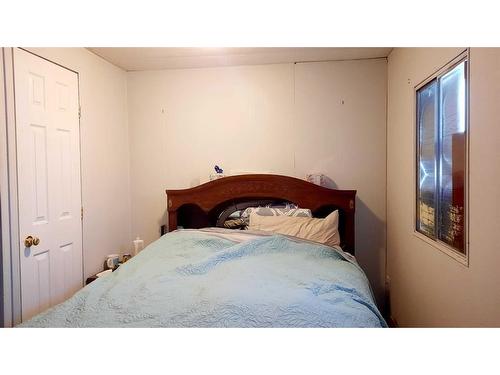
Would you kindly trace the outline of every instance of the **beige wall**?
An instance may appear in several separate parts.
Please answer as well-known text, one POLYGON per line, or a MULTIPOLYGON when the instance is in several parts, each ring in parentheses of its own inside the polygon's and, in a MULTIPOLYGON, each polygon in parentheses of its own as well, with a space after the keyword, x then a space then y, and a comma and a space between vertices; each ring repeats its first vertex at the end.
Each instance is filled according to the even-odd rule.
POLYGON ((127 93, 126 72, 118 68, 83 48, 29 48, 30 51, 78 72, 79 77, 80 102, 82 111, 81 122, 81 162, 82 184, 82 203, 84 207, 83 236, 84 262, 84 276, 86 277, 102 270, 106 254, 130 252, 131 248, 130 219, 131 215, 130 206, 129 141, 127 115, 127 93))
POLYGON ((82 191, 85 210, 84 230, 85 276, 101 269, 103 257, 111 252, 129 250, 131 235, 141 235, 148 243, 158 237, 158 227, 165 222, 165 188, 184 188, 206 181, 214 163, 219 163, 228 171, 249 171, 278 173, 301 177, 310 172, 322 172, 330 177, 338 188, 358 189, 357 222, 357 257, 370 279, 380 302, 383 293, 385 233, 386 155, 387 161, 387 272, 391 282, 391 313, 401 326, 500 326, 500 295, 494 291, 500 283, 500 249, 493 234, 500 232, 500 180, 492 167, 500 165, 500 105, 500 49, 471 49, 470 218, 470 265, 466 267, 413 235, 414 117, 414 86, 459 54, 463 49, 394 49, 389 58, 387 77, 385 60, 376 60, 255 66, 126 73, 83 49, 35 48, 31 51, 80 72, 82 155, 82 191), (387 83, 388 97, 386 154, 385 100, 387 83))
POLYGON ((339 189, 358 189, 357 216, 357 257, 369 277, 378 299, 382 301, 385 270, 386 108, 387 63, 385 59, 356 61, 252 66, 136 72, 128 72, 128 98, 130 141, 132 207, 132 236, 140 235, 148 243, 159 237, 159 226, 165 223, 165 188, 186 188, 207 181, 215 163, 219 164, 228 172, 248 171, 284 174, 303 178, 308 172, 321 172, 330 177, 339 189))
POLYGON ((500 160, 500 128, 497 123, 500 116, 500 49, 472 48, 470 54, 470 165, 469 268, 463 265, 415 236, 413 232, 414 178, 414 87, 460 53, 463 49, 408 48, 393 50, 389 57, 388 72, 387 174, 387 217, 388 275, 391 281, 391 304, 392 314, 400 326, 500 326, 500 295, 497 290, 500 283, 500 248, 494 234, 500 232, 500 178, 497 171, 500 160))

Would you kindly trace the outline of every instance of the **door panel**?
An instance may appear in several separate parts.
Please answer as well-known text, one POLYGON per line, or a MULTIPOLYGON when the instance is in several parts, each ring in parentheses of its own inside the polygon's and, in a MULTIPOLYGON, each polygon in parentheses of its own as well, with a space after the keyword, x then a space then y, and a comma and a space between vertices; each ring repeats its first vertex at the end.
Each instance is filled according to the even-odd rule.
POLYGON ((35 264, 34 271, 34 281, 33 285, 36 291, 34 298, 35 299, 33 309, 35 310, 42 311, 50 307, 50 290, 51 292, 50 283, 50 252, 46 251, 33 256, 35 264))
POLYGON ((33 225, 39 225, 48 224, 48 187, 47 164, 47 130, 45 125, 30 124, 30 128, 32 137, 31 163, 33 180, 32 182, 33 196, 32 196, 34 212, 34 218, 33 225))
POLYGON ((71 296, 74 291, 74 285, 72 285, 72 278, 74 270, 72 269, 74 264, 73 257, 74 256, 73 251, 73 244, 69 243, 61 246, 60 249, 62 261, 63 277, 63 284, 65 287, 62 293, 63 298, 65 299, 71 296))
POLYGON ((56 134, 57 142, 57 164, 56 168, 58 181, 61 194, 60 199, 60 205, 57 216, 59 220, 71 219, 71 200, 72 202, 71 185, 72 180, 71 177, 71 154, 72 150, 71 145, 71 134, 70 130, 64 129, 57 129, 56 134))
POLYGON ((21 263, 22 320, 26 320, 47 308, 68 298, 83 285, 82 263, 81 200, 78 100, 78 78, 77 74, 23 50, 14 49, 14 74, 16 109, 16 131, 18 167, 18 192, 21 263), (39 244, 26 247, 24 241, 27 236, 39 238, 39 244))
POLYGON ((39 106, 43 109, 45 109, 45 80, 43 76, 40 76, 32 72, 29 72, 30 84, 31 104, 35 106, 39 106))

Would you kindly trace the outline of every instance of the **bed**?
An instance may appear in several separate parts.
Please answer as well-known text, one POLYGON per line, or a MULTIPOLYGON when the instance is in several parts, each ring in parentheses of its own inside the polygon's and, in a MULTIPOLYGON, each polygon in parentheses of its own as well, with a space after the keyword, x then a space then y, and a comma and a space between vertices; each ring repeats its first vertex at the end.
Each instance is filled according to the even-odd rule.
POLYGON ((98 279, 82 289, 69 299, 23 323, 20 327, 386 327, 386 323, 377 308, 366 276, 355 260, 354 233, 355 191, 327 189, 292 177, 272 175, 244 175, 225 177, 190 189, 167 190, 168 232, 109 275, 98 279), (286 201, 311 210, 315 217, 326 217, 336 209, 339 219, 338 231, 342 242, 337 246, 329 246, 303 238, 266 231, 225 229, 216 226, 222 216, 247 206, 249 201, 286 201))

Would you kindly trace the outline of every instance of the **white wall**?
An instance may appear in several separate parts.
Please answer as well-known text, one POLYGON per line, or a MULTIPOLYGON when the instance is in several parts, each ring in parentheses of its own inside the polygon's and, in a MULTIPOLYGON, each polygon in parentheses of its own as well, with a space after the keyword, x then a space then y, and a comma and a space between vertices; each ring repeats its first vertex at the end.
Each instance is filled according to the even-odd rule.
POLYGON ((227 171, 242 171, 265 172, 290 175, 302 178, 309 172, 321 172, 330 177, 339 189, 358 189, 356 248, 357 256, 371 281, 378 299, 382 300, 385 269, 386 107, 387 64, 385 59, 372 60, 252 66, 137 72, 128 72, 128 98, 130 141, 132 207, 132 235, 140 235, 148 243, 159 237, 159 226, 166 222, 165 188, 186 188, 207 181, 215 163, 219 164, 227 171))
POLYGON ((331 178, 338 189, 357 189, 356 216, 356 257, 368 276, 380 307, 382 305, 385 280, 386 226, 386 121, 387 63, 385 59, 369 60, 297 64, 295 78, 295 127, 292 131, 295 135, 295 175, 302 178, 309 172, 322 172, 331 178))
POLYGON ((131 243, 130 220, 131 216, 130 205, 129 142, 127 114, 127 91, 126 72, 118 68, 83 48, 29 48, 30 51, 78 72, 79 77, 80 102, 82 111, 81 122, 81 162, 82 184, 82 202, 84 209, 83 234, 84 264, 84 277, 88 276, 102 270, 106 254, 131 252, 131 243))
POLYGON ((391 303, 392 315, 400 326, 500 326, 500 294, 497 289, 500 284, 500 247, 495 234, 500 233, 500 177, 498 173, 500 162, 500 128, 498 124, 500 113, 500 49, 472 48, 470 54, 470 165, 469 268, 413 235, 414 175, 414 87, 460 53, 464 49, 410 48, 406 49, 396 49, 390 54, 388 67, 387 190, 388 275, 391 279, 391 303))
POLYGON ((166 198, 165 188, 186 188, 206 181, 216 162, 226 170, 241 169, 291 174, 293 170, 293 149, 290 145, 290 129, 293 111, 293 65, 269 65, 262 66, 140 72, 128 73, 130 140, 131 144, 132 232, 145 238, 148 243, 159 237, 159 226, 165 223, 166 198))
POLYGON ((11 290, 10 275, 10 238, 7 239, 5 227, 10 229, 9 223, 10 216, 7 208, 9 203, 8 196, 8 166, 7 143, 6 112, 4 69, 4 63, 3 48, 0 48, 0 327, 11 326, 11 299, 7 290, 11 290))

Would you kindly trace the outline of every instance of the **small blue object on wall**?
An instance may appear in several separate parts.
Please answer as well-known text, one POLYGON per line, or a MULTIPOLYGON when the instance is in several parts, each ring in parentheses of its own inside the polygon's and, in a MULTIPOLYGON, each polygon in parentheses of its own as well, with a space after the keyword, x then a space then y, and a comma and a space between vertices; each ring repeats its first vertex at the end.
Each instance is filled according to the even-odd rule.
POLYGON ((210 179, 210 181, 224 177, 223 170, 223 169, 216 165, 215 165, 214 169, 216 173, 211 173, 209 177, 210 179))

